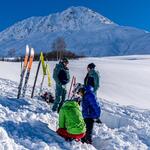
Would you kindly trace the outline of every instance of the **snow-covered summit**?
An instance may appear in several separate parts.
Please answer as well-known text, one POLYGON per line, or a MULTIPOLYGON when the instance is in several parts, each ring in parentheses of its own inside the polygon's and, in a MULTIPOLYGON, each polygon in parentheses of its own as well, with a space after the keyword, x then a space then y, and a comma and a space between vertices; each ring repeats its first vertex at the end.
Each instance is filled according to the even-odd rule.
POLYGON ((76 21, 77 21, 78 24, 76 24, 80 27, 86 25, 85 28, 87 28, 87 25, 90 24, 98 24, 96 25, 105 24, 115 24, 112 21, 98 13, 91 10, 91 9, 84 7, 71 7, 61 13, 61 18, 62 18, 67 21, 67 23, 73 20, 76 21))
POLYGON ((55 32, 73 30, 82 30, 80 29, 87 30, 94 30, 100 27, 101 24, 114 24, 114 23, 105 17, 85 7, 71 7, 60 13, 52 14, 42 17, 32 17, 19 22, 8 28, 2 32, 0 34, 0 41, 2 41, 8 39, 22 39, 32 34, 39 32, 55 32))
POLYGON ((121 26, 111 21, 105 17, 100 14, 89 9, 85 7, 71 7, 61 12, 57 13, 42 17, 43 16, 37 17, 32 17, 19 22, 8 28, 0 33, 0 56, 9 56, 13 49, 13 56, 22 55, 24 54, 25 47, 26 43, 35 48, 37 55, 41 50, 46 52, 52 50, 52 43, 59 37, 63 37, 67 45, 67 49, 79 55, 92 56, 108 56, 125 55, 146 54, 150 54, 150 33, 143 30, 138 29, 131 27, 121 26))

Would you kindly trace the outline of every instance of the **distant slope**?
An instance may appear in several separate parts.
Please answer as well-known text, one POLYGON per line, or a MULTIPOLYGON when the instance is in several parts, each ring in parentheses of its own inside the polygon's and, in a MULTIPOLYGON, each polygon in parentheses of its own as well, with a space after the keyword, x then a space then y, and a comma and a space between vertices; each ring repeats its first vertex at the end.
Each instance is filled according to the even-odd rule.
POLYGON ((33 17, 29 18, 17 23, 10 27, 0 33, 0 56, 7 56, 11 50, 16 50, 15 55, 19 55, 24 53, 25 45, 29 44, 35 48, 37 53, 41 50, 46 51, 50 51, 52 42, 59 36, 64 37, 68 47, 67 48, 72 51, 78 54, 89 56, 108 56, 117 55, 140 54, 150 54, 150 45, 149 47, 150 39, 150 33, 135 28, 119 26, 105 17, 87 8, 83 7, 71 7, 66 10, 60 13, 52 14, 48 16, 42 17, 33 17))

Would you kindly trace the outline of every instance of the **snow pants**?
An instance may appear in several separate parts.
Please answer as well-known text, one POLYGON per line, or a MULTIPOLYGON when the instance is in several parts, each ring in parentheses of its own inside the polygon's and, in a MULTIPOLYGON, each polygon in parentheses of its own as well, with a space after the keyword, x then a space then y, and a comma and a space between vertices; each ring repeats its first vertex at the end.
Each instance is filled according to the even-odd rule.
POLYGON ((82 142, 85 143, 83 142, 90 144, 92 144, 92 134, 94 122, 94 119, 92 118, 86 118, 84 119, 86 126, 86 133, 85 137, 81 139, 82 142))
POLYGON ((57 134, 61 136, 66 139, 70 138, 71 139, 75 139, 77 141, 81 141, 79 140, 85 136, 85 133, 77 134, 71 134, 67 132, 68 131, 63 128, 59 128, 57 131, 57 134))
POLYGON ((67 91, 66 92, 66 87, 59 84, 56 84, 55 97, 54 106, 53 104, 52 110, 54 111, 58 111, 58 113, 65 100, 67 91))

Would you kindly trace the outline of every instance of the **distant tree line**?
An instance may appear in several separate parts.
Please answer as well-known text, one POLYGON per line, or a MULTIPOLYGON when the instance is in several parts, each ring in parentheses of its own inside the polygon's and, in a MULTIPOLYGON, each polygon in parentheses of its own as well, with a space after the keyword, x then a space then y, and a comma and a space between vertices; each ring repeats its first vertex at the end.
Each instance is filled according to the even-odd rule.
POLYGON ((13 62, 19 62, 24 59, 21 57, 0 57, 0 61, 4 61, 13 62))
MULTIPOLYGON (((63 51, 52 51, 47 53, 43 52, 44 57, 45 59, 51 61, 49 60, 53 60, 55 61, 60 59, 64 57, 67 57, 69 59, 75 59, 84 57, 85 56, 81 56, 74 54, 76 53, 74 53, 70 51, 67 50, 63 51), (59 57, 59 54, 61 54, 61 57, 59 57)), ((14 62, 18 62, 23 61, 24 57, 24 56, 20 57, 0 57, 0 61, 5 61, 14 62)), ((35 54, 34 59, 36 61, 38 61, 40 58, 40 52, 39 54, 35 54)))
MULTIPOLYGON (((74 53, 68 50, 66 50, 66 43, 63 37, 57 37, 53 42, 51 47, 52 51, 48 52, 43 52, 43 54, 46 60, 58 60, 64 57, 67 57, 69 59, 74 59, 84 57, 84 56, 77 55, 74 53)), ((15 49, 12 49, 8 51, 8 56, 10 57, 2 57, 1 56, 0 61, 7 61, 16 62, 23 61, 23 57, 12 57, 15 55, 16 51, 15 49)), ((35 54, 34 59, 34 60, 38 61, 40 58, 40 52, 39 54, 35 54)))
MULTIPOLYGON (((64 57, 67 57, 69 59, 74 59, 83 57, 84 56, 79 56, 72 52, 67 50, 63 50, 65 51, 52 51, 47 53, 43 53, 44 56, 46 60, 58 60, 64 57)), ((40 54, 36 54, 34 58, 34 60, 39 60, 40 56, 40 54)))

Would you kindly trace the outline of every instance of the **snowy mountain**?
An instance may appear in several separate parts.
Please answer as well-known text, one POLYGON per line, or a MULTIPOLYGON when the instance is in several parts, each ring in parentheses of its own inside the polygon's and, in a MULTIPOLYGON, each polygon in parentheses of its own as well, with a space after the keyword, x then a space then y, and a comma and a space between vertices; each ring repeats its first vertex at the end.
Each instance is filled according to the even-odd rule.
POLYGON ((32 17, 19 22, 8 28, 0 33, 0 56, 8 55, 12 50, 17 52, 14 54, 19 55, 24 53, 25 45, 29 44, 35 48, 37 53, 42 50, 45 51, 50 51, 52 43, 56 38, 60 36, 64 38, 67 44, 67 49, 68 49, 78 54, 90 56, 105 56, 116 55, 139 54, 146 54, 150 53, 150 48, 149 44, 150 40, 150 33, 135 28, 127 27, 120 26, 114 23, 105 17, 87 8, 83 7, 71 7, 66 10, 60 13, 52 14, 48 16, 42 17, 32 17))

